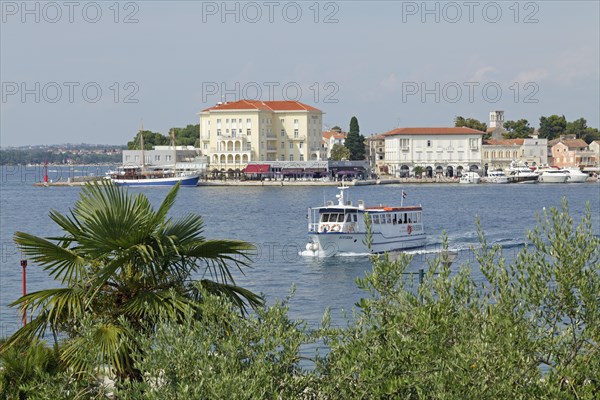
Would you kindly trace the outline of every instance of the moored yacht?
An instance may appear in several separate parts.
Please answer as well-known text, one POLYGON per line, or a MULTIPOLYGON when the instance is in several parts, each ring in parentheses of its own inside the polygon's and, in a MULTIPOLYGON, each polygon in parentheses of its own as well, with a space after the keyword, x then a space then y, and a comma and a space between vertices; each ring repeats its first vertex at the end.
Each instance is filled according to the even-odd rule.
POLYGON ((459 183, 476 184, 480 182, 481 178, 479 174, 475 172, 471 171, 467 172, 463 172, 459 180, 459 183))
POLYGON ((505 184, 510 182, 509 177, 501 170, 498 170, 494 171, 488 171, 488 174, 485 180, 488 183, 501 184, 505 184))
POLYGON ((538 172, 536 172, 535 167, 531 168, 513 162, 510 167, 508 176, 511 182, 518 183, 537 183, 539 176, 538 172))
POLYGON ((589 177, 590 176, 586 173, 576 168, 563 168, 562 171, 566 172, 568 175, 566 183, 585 183, 589 177))
POLYGON ((544 183, 563 183, 567 182, 568 176, 568 172, 555 168, 544 169, 540 170, 539 182, 544 183))
POLYGON ((401 250, 424 246, 426 241, 422 218, 422 209, 421 205, 411 206, 403 206, 402 201, 400 206, 381 206, 367 207, 361 199, 355 204, 345 198, 345 192, 349 187, 337 187, 341 192, 337 195, 338 203, 329 200, 325 206, 308 208, 308 227, 309 241, 306 246, 308 253, 315 256, 329 256, 349 254, 382 253, 395 250, 401 250), (367 246, 367 225, 365 221, 369 221, 371 233, 371 247, 367 246))

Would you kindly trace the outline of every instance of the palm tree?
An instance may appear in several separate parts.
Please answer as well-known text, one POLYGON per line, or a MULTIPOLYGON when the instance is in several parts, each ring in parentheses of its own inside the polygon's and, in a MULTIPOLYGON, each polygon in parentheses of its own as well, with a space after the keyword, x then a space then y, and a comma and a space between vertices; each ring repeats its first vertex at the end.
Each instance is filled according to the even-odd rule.
POLYGON ((49 216, 63 231, 62 236, 42 238, 21 232, 15 232, 15 241, 22 251, 60 283, 60 287, 27 294, 11 304, 34 316, 28 324, 19 330, 0 348, 0 352, 16 343, 43 336, 49 329, 54 335, 69 338, 60 348, 61 360, 74 370, 87 371, 91 368, 108 367, 119 376, 135 377, 136 373, 131 356, 138 335, 151 332, 158 319, 166 317, 174 321, 187 315, 201 319, 202 292, 206 291, 226 296, 244 312, 247 305, 254 307, 262 304, 262 298, 243 288, 236 286, 230 270, 230 264, 241 270, 249 263, 248 252, 255 248, 247 242, 228 240, 207 240, 202 236, 203 224, 201 217, 192 214, 178 219, 166 218, 179 190, 179 184, 170 191, 158 209, 154 209, 144 194, 131 195, 125 190, 109 183, 85 185, 74 207, 66 216, 52 209, 49 216))

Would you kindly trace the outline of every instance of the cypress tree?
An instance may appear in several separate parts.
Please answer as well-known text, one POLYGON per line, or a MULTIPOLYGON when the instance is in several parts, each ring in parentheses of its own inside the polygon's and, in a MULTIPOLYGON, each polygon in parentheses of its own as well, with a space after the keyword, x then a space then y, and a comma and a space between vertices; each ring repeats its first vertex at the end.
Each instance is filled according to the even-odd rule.
POLYGON ((364 136, 360 135, 360 131, 358 121, 354 115, 351 119, 350 124, 349 132, 346 139, 344 144, 350 151, 350 160, 365 160, 365 146, 364 144, 365 140, 364 136))

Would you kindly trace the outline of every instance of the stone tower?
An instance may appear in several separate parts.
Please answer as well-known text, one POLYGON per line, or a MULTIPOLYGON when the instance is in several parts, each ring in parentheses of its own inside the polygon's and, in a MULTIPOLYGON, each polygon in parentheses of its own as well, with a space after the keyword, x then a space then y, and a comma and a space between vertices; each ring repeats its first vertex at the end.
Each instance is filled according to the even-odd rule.
POLYGON ((490 114, 489 128, 495 129, 496 128, 503 128, 504 118, 504 111, 500 111, 499 110, 495 111, 491 111, 490 114))

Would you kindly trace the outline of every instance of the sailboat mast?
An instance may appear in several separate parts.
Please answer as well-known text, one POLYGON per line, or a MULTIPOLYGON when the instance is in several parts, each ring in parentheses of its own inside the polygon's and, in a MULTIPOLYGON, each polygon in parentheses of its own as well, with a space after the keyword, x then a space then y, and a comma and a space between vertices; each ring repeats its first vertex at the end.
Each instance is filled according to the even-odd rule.
POLYGON ((175 129, 171 128, 170 137, 171 135, 171 144, 173 151, 173 161, 174 159, 173 172, 175 176, 177 173, 176 167, 177 159, 177 157, 175 143, 174 130, 175 129))
POLYGON ((141 154, 141 159, 142 157, 141 164, 142 170, 145 169, 145 158, 144 147, 143 128, 143 123, 140 130, 140 136, 141 154))

